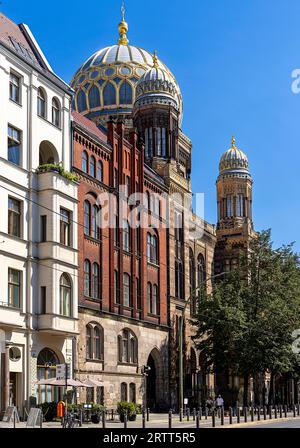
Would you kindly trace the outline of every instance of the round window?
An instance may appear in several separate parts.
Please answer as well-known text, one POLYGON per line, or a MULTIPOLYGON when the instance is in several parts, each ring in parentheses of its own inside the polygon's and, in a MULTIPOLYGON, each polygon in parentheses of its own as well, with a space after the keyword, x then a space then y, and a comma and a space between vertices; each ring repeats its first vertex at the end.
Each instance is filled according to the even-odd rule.
POLYGON ((11 361, 19 361, 21 358, 21 352, 19 348, 17 347, 11 347, 9 350, 9 357, 11 361))
POLYGON ((131 72, 130 68, 126 67, 122 67, 120 70, 120 73, 123 75, 127 75, 131 74, 131 72))
POLYGON ((109 68, 105 70, 105 75, 108 76, 112 76, 115 72, 116 71, 112 68, 109 68))

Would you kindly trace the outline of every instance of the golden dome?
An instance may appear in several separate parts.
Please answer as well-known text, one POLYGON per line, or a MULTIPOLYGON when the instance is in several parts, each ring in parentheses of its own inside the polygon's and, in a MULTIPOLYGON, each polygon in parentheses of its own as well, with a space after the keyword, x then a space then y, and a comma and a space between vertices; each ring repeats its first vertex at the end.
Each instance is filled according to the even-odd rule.
POLYGON ((219 168, 220 174, 230 173, 235 172, 249 173, 249 162, 247 157, 245 153, 241 150, 236 147, 234 135, 232 138, 232 145, 222 156, 220 160, 219 168))
MULTIPOLYGON (((75 74, 70 84, 75 91, 75 96, 73 105, 74 109, 97 123, 100 121, 104 123, 111 115, 115 116, 120 115, 130 117, 132 113, 134 104, 136 100, 136 90, 137 84, 140 79, 148 70, 153 68, 153 55, 148 51, 134 45, 130 45, 127 37, 128 25, 125 20, 125 10, 122 8, 122 19, 119 25, 119 30, 120 36, 117 45, 108 46, 98 51, 87 59, 75 74)), ((174 85, 176 92, 176 100, 179 106, 181 121, 183 107, 181 91, 175 77, 169 69, 155 55, 155 65, 168 76, 174 85)))

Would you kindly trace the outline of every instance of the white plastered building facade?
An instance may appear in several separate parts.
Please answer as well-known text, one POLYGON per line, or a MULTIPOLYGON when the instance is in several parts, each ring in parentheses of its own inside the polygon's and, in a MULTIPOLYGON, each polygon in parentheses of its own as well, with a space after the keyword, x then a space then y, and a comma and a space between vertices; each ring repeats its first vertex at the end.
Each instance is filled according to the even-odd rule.
POLYGON ((55 364, 67 362, 74 364, 75 340, 78 329, 78 302, 77 293, 78 271, 77 248, 77 182, 59 173, 54 164, 61 163, 65 171, 70 171, 72 148, 70 128, 70 112, 72 92, 52 71, 27 27, 15 25, 2 15, 4 27, 13 34, 15 48, 11 48, 0 36, 0 200, 1 208, 0 223, 0 410, 4 411, 8 405, 16 405, 21 413, 33 402, 54 401, 59 393, 54 387, 37 386, 36 380, 55 376, 55 364), (17 47, 18 36, 17 29, 21 29, 20 37, 27 38, 28 48, 23 42, 17 47), (50 163, 45 169, 38 170, 39 166, 50 163))

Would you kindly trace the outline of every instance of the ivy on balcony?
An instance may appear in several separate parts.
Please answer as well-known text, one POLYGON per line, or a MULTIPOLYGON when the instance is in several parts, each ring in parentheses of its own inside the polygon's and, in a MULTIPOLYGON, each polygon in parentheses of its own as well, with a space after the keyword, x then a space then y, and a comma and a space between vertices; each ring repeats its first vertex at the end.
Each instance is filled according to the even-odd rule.
POLYGON ((78 182, 79 178, 74 174, 70 172, 65 170, 62 164, 62 162, 59 163, 45 164, 40 165, 37 169, 37 173, 55 172, 57 173, 66 179, 71 182, 78 182))

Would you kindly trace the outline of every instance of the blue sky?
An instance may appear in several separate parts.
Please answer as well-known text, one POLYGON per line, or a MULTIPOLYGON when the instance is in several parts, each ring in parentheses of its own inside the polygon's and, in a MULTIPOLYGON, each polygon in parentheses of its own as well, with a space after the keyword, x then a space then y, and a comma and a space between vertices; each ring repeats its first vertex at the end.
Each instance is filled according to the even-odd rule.
MULTIPOLYGON (((183 129, 193 142, 193 167, 192 184, 194 192, 205 192, 205 218, 213 224, 216 220, 216 202, 215 183, 220 155, 230 146, 232 133, 236 135, 236 145, 248 154, 254 182, 254 217, 256 230, 272 227, 275 246, 296 240, 296 249, 300 251, 299 227, 300 211, 299 178, 300 154, 300 96, 291 92, 291 72, 300 67, 300 4, 299 0, 165 0, 155 3, 144 0, 126 0, 126 18, 129 24, 129 38, 131 43, 152 51, 156 48, 159 56, 174 73, 181 87, 184 100, 184 116, 183 129)), ((1 10, 16 22, 24 22, 28 24, 54 69, 64 80, 69 81, 76 70, 94 51, 115 43, 118 37, 117 26, 120 19, 121 0, 83 2, 78 0, 46 1, 42 5, 40 1, 2 0, 1 10)))

